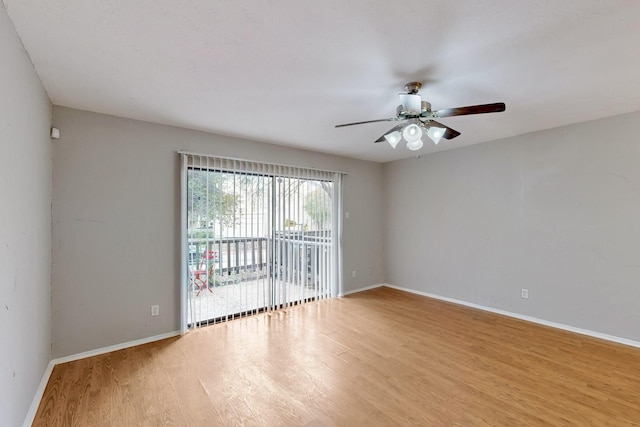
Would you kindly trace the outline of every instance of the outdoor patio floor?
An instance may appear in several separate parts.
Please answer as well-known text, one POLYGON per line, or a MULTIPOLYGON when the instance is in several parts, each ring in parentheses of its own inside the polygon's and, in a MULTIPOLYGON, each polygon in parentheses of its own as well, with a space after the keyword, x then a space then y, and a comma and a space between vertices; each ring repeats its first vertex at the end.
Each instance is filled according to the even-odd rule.
POLYGON ((232 283, 214 286, 201 290, 198 296, 198 289, 189 289, 189 295, 187 311, 189 323, 200 322, 214 319, 223 320, 228 316, 232 318, 239 315, 257 311, 267 306, 271 298, 279 303, 290 303, 315 297, 319 293, 313 287, 298 283, 291 283, 277 279, 273 295, 269 291, 269 282, 267 278, 255 280, 232 283))

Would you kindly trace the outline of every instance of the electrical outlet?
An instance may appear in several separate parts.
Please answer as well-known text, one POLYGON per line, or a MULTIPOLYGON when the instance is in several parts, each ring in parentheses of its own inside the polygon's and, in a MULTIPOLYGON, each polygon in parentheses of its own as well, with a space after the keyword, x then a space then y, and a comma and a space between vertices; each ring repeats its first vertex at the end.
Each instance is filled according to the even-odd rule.
POLYGON ((355 278, 356 278, 357 274, 356 270, 353 270, 352 273, 352 277, 355 278))
POLYGON ((522 289, 521 292, 521 296, 523 299, 527 299, 529 298, 528 289, 522 289))
POLYGON ((152 305, 151 308, 151 316, 158 316, 159 314, 159 305, 152 305))

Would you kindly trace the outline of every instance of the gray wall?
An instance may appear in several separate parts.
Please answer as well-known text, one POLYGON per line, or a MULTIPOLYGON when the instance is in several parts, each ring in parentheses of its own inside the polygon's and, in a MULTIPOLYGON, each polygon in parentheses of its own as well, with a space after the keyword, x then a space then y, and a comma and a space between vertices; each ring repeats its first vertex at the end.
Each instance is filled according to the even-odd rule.
POLYGON ((640 342, 640 112, 534 133, 384 165, 386 281, 392 284, 630 339, 640 342), (529 299, 521 299, 521 287, 529 290, 529 299))
POLYGON ((344 208, 351 213, 343 233, 345 291, 383 282, 382 252, 382 164, 374 163, 193 131, 55 106, 54 123, 61 131, 62 137, 55 142, 53 153, 53 202, 53 355, 57 357, 179 330, 179 171, 178 150, 278 163, 345 171, 350 173, 345 180, 344 208), (150 317, 151 304, 160 304, 160 317, 150 317), (351 270, 358 270, 357 278, 351 278, 351 270))
POLYGON ((0 381, 0 426, 16 426, 22 424, 40 381, 50 359, 51 310, 50 305, 51 228, 51 143, 49 137, 51 110, 49 100, 25 50, 3 6, 0 1, 0 259, 0 381))

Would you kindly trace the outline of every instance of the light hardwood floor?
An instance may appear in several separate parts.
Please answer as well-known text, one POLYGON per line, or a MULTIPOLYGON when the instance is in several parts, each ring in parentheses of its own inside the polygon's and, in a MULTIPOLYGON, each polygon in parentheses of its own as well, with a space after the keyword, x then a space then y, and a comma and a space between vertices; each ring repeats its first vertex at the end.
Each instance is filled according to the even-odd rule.
POLYGON ((386 288, 380 288, 338 299, 312 303, 269 315, 265 314, 204 328, 188 335, 64 364, 55 367, 36 416, 35 426, 102 426, 327 425, 361 426, 376 425, 472 426, 607 426, 640 425, 640 350, 386 288))

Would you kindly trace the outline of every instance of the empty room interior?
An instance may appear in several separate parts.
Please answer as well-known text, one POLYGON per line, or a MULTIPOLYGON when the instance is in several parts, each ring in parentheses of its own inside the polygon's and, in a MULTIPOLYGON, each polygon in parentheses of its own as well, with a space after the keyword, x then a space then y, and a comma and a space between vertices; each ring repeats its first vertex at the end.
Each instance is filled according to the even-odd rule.
POLYGON ((445 1, 194 1, 1 0, 0 13, 0 427, 28 426, 395 425, 452 426, 640 425, 640 137, 640 1, 445 1))

